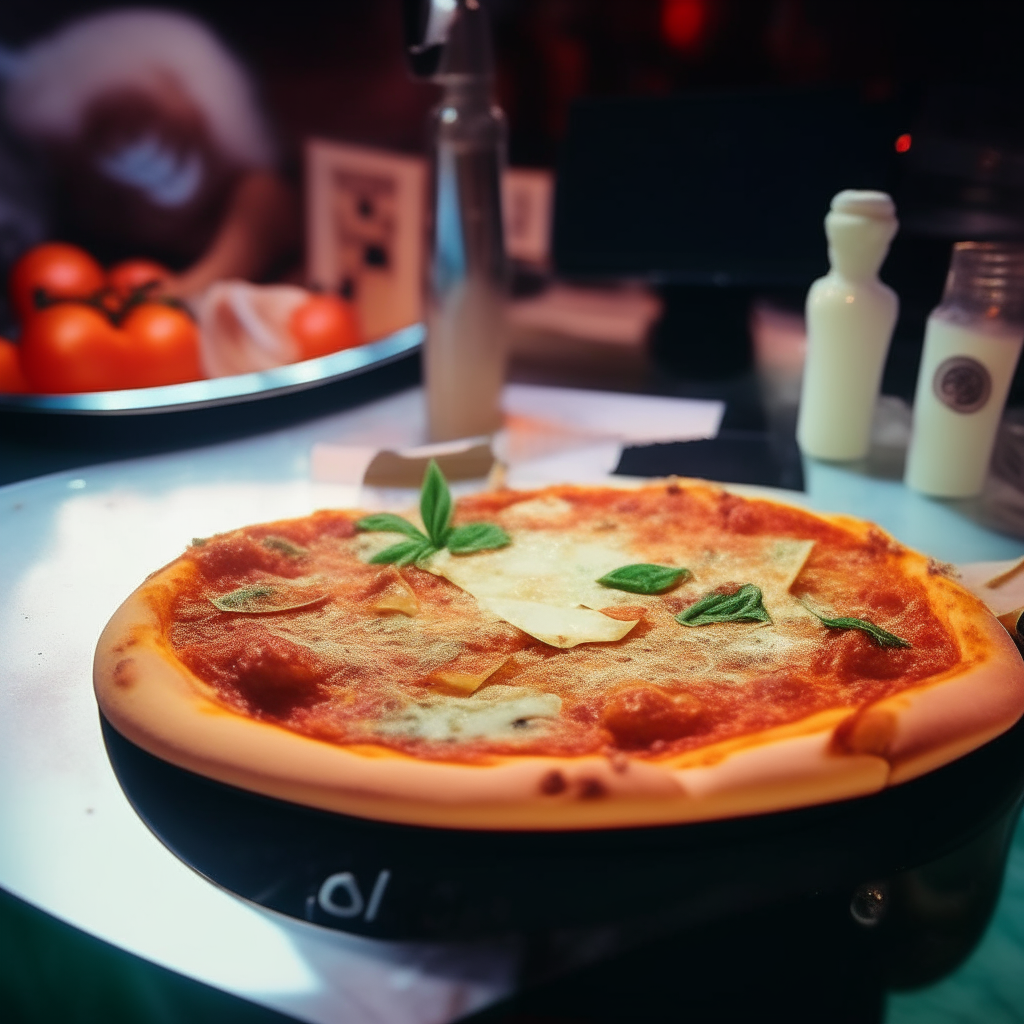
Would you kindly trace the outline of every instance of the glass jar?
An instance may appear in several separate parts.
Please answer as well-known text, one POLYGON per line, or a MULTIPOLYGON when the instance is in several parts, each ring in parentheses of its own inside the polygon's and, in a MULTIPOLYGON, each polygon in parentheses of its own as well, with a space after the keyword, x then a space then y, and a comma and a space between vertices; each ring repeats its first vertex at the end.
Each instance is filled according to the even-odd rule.
POLYGON ((1024 246, 998 242, 962 242, 954 248, 942 301, 929 317, 915 395, 913 429, 905 475, 906 484, 916 490, 937 497, 970 497, 982 491, 998 426, 1024 340, 1024 246))

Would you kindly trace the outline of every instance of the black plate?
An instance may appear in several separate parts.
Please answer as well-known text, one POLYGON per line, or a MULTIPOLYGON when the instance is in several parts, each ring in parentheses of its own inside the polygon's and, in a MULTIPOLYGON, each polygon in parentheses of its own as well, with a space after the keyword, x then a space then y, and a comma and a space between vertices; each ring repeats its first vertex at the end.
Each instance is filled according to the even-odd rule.
POLYGON ((201 777, 153 757, 122 737, 104 720, 103 733, 114 770, 131 803, 159 839, 196 871, 239 896, 292 917, 362 935, 396 939, 439 939, 538 929, 596 926, 659 919, 674 926, 685 926, 801 896, 846 889, 930 862, 957 848, 1014 811, 1024 790, 1024 722, 979 750, 924 777, 868 797, 800 810, 711 823, 562 833, 449 830, 387 824, 321 811, 261 796, 201 777))

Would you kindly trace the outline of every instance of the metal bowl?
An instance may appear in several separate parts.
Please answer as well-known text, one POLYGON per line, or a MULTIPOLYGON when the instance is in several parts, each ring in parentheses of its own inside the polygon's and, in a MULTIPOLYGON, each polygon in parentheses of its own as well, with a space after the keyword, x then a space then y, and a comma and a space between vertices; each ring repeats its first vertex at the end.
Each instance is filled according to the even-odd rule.
POLYGON ((421 346, 425 332, 422 324, 413 324, 379 340, 317 358, 258 372, 148 388, 55 395, 29 394, 0 394, 0 411, 52 414, 68 416, 117 416, 159 413, 225 406, 303 391, 358 375, 395 361, 415 351, 421 346))

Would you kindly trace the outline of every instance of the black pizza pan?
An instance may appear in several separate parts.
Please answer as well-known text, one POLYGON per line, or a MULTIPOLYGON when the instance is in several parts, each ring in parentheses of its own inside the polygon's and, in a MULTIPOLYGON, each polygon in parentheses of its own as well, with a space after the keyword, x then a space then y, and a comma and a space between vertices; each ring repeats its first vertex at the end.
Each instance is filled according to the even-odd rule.
POLYGON ((1004 834, 1020 807, 1024 786, 1024 722, 968 755, 919 779, 864 797, 809 808, 706 823, 561 832, 479 831, 407 826, 357 818, 257 795, 181 769, 143 751, 102 720, 103 735, 114 771, 126 795, 145 823, 172 852, 210 881, 251 902, 300 920, 357 934, 388 939, 451 939, 558 928, 591 928, 644 920, 680 928, 804 896, 855 889, 941 858, 997 825, 1004 834))

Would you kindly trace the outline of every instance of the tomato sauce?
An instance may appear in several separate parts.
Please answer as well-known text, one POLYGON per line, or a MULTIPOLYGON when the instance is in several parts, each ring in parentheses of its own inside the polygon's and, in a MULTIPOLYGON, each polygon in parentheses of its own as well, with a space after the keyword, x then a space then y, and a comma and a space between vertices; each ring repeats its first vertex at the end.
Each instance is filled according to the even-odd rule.
MULTIPOLYGON (((931 608, 925 586, 902 573, 899 546, 877 530, 864 541, 852 531, 796 509, 701 488, 672 485, 632 490, 553 488, 546 492, 561 520, 547 507, 536 528, 568 529, 593 538, 615 534, 647 561, 666 560, 673 551, 728 551, 759 536, 815 542, 790 592, 848 616, 866 619, 911 643, 909 648, 882 648, 860 631, 826 629, 811 615, 782 624, 720 623, 690 629, 672 617, 701 593, 697 578, 662 596, 640 597, 628 612, 643 619, 623 640, 562 649, 549 646, 479 608, 477 601, 446 580, 418 568, 368 565, 353 513, 321 512, 303 519, 255 526, 208 539, 183 555, 197 570, 170 610, 169 639, 181 661, 236 711, 335 743, 375 743, 422 757, 471 762, 506 753, 575 755, 623 750, 634 756, 663 756, 791 722, 821 711, 871 702, 955 666, 962 656, 956 639, 931 608), (440 735, 437 724, 405 726, 429 713, 477 706, 496 685, 506 694, 554 694, 562 701, 559 714, 516 722, 493 735, 440 735), (279 602, 281 611, 223 610, 211 602, 241 591, 241 600, 279 602), (472 696, 444 682, 490 672, 472 696), (315 603, 284 607, 310 597, 315 603)), ((496 491, 461 501, 456 521, 487 519, 516 530, 530 527, 530 495, 496 491)))

